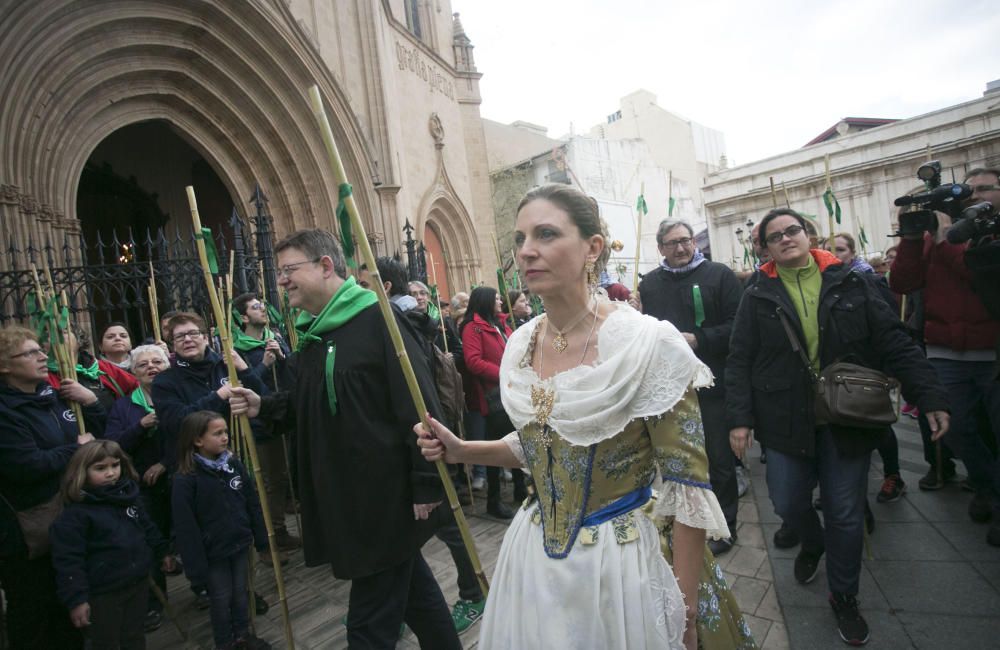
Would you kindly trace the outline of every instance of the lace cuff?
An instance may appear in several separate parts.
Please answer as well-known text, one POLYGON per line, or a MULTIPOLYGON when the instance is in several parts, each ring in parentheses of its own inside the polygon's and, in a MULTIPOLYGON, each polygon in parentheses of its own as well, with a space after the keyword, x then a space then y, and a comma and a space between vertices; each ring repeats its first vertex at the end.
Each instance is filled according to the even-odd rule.
POLYGON ((691 527, 705 529, 707 539, 724 539, 731 536, 725 517, 714 493, 709 489, 685 484, 670 480, 664 480, 658 494, 652 514, 655 521, 671 517, 676 521, 691 527))
POLYGON ((522 446, 518 432, 515 430, 502 438, 502 440, 508 447, 517 459, 521 467, 525 467, 527 464, 525 453, 522 446))

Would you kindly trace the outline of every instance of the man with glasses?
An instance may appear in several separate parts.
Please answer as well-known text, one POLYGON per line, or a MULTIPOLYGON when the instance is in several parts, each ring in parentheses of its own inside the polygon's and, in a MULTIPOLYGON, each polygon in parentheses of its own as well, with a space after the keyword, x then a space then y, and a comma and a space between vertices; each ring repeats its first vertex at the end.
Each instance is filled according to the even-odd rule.
MULTIPOLYGON (((285 419, 295 430, 296 477, 302 508, 304 554, 306 566, 330 565, 336 578, 352 580, 347 621, 347 643, 352 648, 395 648, 403 622, 415 632, 422 648, 461 649, 448 606, 432 572, 419 551, 424 541, 433 533, 435 522, 426 521, 442 500, 443 491, 435 467, 421 457, 411 423, 419 420, 375 294, 348 276, 344 256, 333 234, 323 230, 302 230, 276 244, 279 267, 279 285, 287 292, 290 305, 303 310, 296 323, 300 346, 292 360, 296 378, 293 386, 261 401, 261 417, 285 419)), ((403 315, 395 317, 428 410, 440 416, 432 375, 418 336, 403 315)))
POLYGON ((665 220, 659 224, 657 235, 658 250, 664 258, 659 267, 644 276, 629 302, 644 313, 670 322, 680 331, 695 353, 712 371, 715 377, 714 386, 698 391, 708 459, 711 484, 726 518, 731 534, 731 538, 709 541, 708 545, 716 556, 729 552, 735 542, 739 501, 735 459, 730 449, 724 416, 725 408, 724 372, 733 320, 739 304, 742 287, 732 270, 722 264, 709 261, 695 245, 692 227, 684 221, 665 220))
MULTIPOLYGON (((952 222, 947 215, 937 212, 938 228, 935 232, 903 235, 889 275, 890 288, 899 294, 923 289, 924 335, 927 356, 947 389, 952 407, 952 434, 944 442, 965 464, 971 486, 975 492, 968 509, 969 518, 978 523, 991 523, 986 538, 988 544, 1000 547, 1000 462, 983 439, 978 426, 978 412, 985 412, 989 423, 989 434, 1000 444, 1000 384, 995 379, 1000 321, 992 318, 980 296, 972 288, 972 276, 964 260, 969 243, 953 244, 945 239, 952 222)), ((989 200, 995 212, 1000 205, 1000 170, 977 168, 967 173, 965 181, 974 191, 967 203, 973 204, 989 200)), ((922 490, 936 490, 955 477, 955 465, 948 459, 938 468, 936 451, 930 441, 926 419, 921 413, 920 422, 924 443, 924 453, 931 470, 918 484, 922 490)))
MULTIPOLYGON (((233 347, 270 392, 290 386, 294 379, 288 367, 287 359, 291 352, 281 335, 269 329, 268 306, 253 293, 246 293, 236 297, 233 303, 234 316, 239 318, 239 327, 233 329, 233 347)), ((276 541, 280 551, 292 551, 301 547, 301 538, 288 532, 285 520, 286 495, 289 485, 289 478, 285 458, 284 437, 287 427, 284 423, 254 420, 253 431, 276 541)), ((267 564, 271 562, 270 556, 261 559, 267 564)))

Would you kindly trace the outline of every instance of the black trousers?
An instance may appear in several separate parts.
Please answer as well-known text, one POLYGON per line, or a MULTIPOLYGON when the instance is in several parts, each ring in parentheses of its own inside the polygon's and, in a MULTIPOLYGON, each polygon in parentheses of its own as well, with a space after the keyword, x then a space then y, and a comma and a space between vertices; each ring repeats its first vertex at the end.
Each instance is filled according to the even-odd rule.
POLYGON ((349 648, 357 650, 391 650, 396 647, 401 625, 405 622, 416 635, 421 648, 432 650, 461 650, 461 645, 447 604, 431 570, 418 551, 407 561, 378 573, 352 580, 347 623, 347 636, 349 648))
POLYGON ((144 618, 147 608, 148 582, 144 579, 129 586, 110 592, 91 596, 89 602, 91 609, 91 624, 86 632, 91 644, 91 650, 144 650, 146 646, 144 628, 144 618))
POLYGON ((465 546, 454 514, 449 510, 444 524, 436 530, 435 536, 447 545, 457 570, 457 584, 459 588, 459 597, 464 600, 477 602, 483 600, 484 597, 468 552, 465 546))
MULTIPOLYGON (((171 519, 170 491, 168 478, 165 473, 154 486, 140 485, 140 503, 164 539, 170 539, 171 519)), ((151 575, 155 583, 166 597, 167 591, 166 579, 159 562, 154 562, 151 567, 151 575)), ((147 611, 163 612, 163 605, 149 589, 147 611)))
POLYGON ((737 515, 739 504, 738 487, 735 469, 735 460, 729 441, 728 431, 725 421, 725 392, 709 393, 702 390, 698 394, 704 432, 706 453, 708 458, 710 482, 732 534, 736 534, 737 515))
POLYGON ((0 582, 6 597, 6 625, 10 650, 35 650, 53 648, 72 650, 82 648, 83 638, 80 632, 71 625, 68 611, 57 598, 55 574, 50 554, 34 559, 13 559, 0 563, 0 582))

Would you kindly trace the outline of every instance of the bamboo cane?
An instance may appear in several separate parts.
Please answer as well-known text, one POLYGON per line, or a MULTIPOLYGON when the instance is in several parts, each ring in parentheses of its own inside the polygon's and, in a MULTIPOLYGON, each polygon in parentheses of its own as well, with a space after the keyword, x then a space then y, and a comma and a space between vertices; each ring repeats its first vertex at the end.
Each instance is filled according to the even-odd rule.
MULTIPOLYGON (((633 285, 632 291, 638 290, 639 280, 639 268, 641 248, 642 223, 643 209, 637 209, 636 243, 634 264, 633 285)), ((644 181, 640 187, 640 196, 644 196, 644 181)), ((668 195, 668 211, 670 197, 668 195)))
MULTIPOLYGON (((383 282, 378 272, 376 261, 353 197, 349 195, 344 200, 360 250, 372 277, 372 285, 378 298, 380 309, 390 335, 415 407, 425 429, 431 431, 427 416, 427 410, 391 306, 385 293, 383 282)), ((489 586, 484 572, 467 522, 458 500, 456 492, 445 462, 439 459, 435 464, 466 548, 484 596, 488 593, 489 586)), ((339 185, 347 182, 346 174, 327 118, 318 86, 312 86, 309 91, 313 111, 323 138, 334 178, 339 185)))
POLYGON ((787 208, 791 208, 789 194, 786 186, 784 181, 782 181, 781 185, 784 195, 787 208))
MULTIPOLYGON (((497 288, 503 292, 502 300, 507 306, 507 312, 511 319, 511 329, 516 330, 516 322, 514 321, 512 305, 510 299, 509 291, 506 290, 506 287, 499 287, 497 288)), ((503 266, 503 262, 495 233, 491 233, 492 241, 498 262, 498 268, 501 275, 504 275, 503 266)), ((505 280, 503 284, 507 284, 505 280)))
POLYGON ((773 208, 778 208, 778 200, 774 181, 773 176, 770 176, 769 179, 771 196, 772 200, 773 208))
POLYGON ((155 279, 155 273, 152 261, 148 262, 150 275, 149 284, 147 288, 147 292, 150 306, 150 313, 152 321, 152 325, 154 336, 157 341, 163 341, 158 306, 158 298, 155 279))
POLYGON ((163 592, 155 582, 151 576, 146 576, 150 589, 156 598, 161 604, 180 635, 182 640, 186 643, 188 639, 187 635, 184 631, 181 626, 175 610, 170 604, 163 592))
MULTIPOLYGON (((286 644, 291 650, 295 647, 282 573, 279 553, 270 516, 270 510, 262 477, 259 473, 254 472, 254 479, 260 499, 264 521, 266 527, 279 599, 282 611, 286 644)), ((195 237, 205 282, 218 326, 223 355, 226 362, 231 387, 241 387, 234 362, 232 343, 218 296, 215 292, 205 246, 203 239, 195 237)), ((202 232, 195 194, 193 186, 187 186, 186 190, 195 234, 202 232)), ((246 435, 243 439, 254 467, 259 467, 259 460, 253 435, 246 435)), ((245 413, 238 416, 239 424, 243 431, 251 431, 249 418, 245 413)))
MULTIPOLYGON (((435 287, 435 291, 437 294, 437 281, 433 255, 432 253, 428 251, 427 255, 430 265, 431 284, 435 287)), ((444 346, 444 352, 447 353, 449 352, 448 348, 445 325, 444 324, 444 315, 442 312, 439 321, 439 326, 441 331, 442 339, 444 346)), ((440 314, 440 305, 435 305, 439 310, 440 314)), ((438 292, 438 299, 440 303, 440 295, 438 292)))

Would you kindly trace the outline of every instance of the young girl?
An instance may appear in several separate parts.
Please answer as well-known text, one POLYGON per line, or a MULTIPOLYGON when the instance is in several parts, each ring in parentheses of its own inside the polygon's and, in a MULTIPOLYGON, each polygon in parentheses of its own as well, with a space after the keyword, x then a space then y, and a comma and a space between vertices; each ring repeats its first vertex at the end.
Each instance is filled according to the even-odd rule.
POLYGON ((268 650, 271 645, 249 634, 248 579, 248 552, 252 542, 261 553, 269 548, 259 498, 245 468, 227 449, 229 439, 226 420, 216 412, 198 411, 187 416, 182 422, 178 438, 179 460, 172 490, 172 507, 176 541, 188 577, 193 584, 207 584, 210 598, 210 615, 215 644, 219 649, 244 648, 251 650, 268 650))
POLYGON ((145 645, 143 624, 148 596, 148 576, 154 557, 161 559, 166 570, 172 570, 172 561, 163 559, 168 549, 167 543, 139 504, 137 476, 129 458, 115 441, 96 440, 79 447, 70 460, 63 480, 62 493, 66 506, 50 528, 53 564, 56 571, 58 596, 68 608, 71 621, 78 628, 89 627, 88 633, 93 648, 122 649, 144 649, 145 645))

